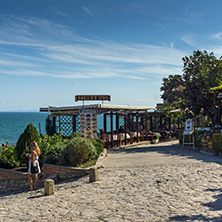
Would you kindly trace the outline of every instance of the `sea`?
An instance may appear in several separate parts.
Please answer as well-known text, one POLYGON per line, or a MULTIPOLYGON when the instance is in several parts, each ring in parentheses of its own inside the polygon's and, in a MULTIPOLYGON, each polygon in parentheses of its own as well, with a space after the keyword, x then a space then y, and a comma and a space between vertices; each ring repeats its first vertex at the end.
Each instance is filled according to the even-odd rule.
MULTIPOLYGON (((0 145, 4 143, 8 142, 9 145, 16 145, 16 143, 19 137, 24 131, 28 124, 32 123, 36 128, 39 133, 43 135, 46 134, 45 127, 45 121, 48 114, 49 113, 33 112, 0 112, 0 145)), ((98 120, 97 118, 98 124, 97 123, 98 129, 99 129, 103 128, 103 115, 98 115, 98 120)), ((109 133, 110 129, 110 119, 108 116, 107 121, 107 130, 109 133)), ((115 115, 113 121, 115 122, 115 115)), ((115 123, 114 125, 114 131, 115 129, 115 123)))
POLYGON ((8 142, 10 146, 11 145, 15 145, 19 137, 24 131, 28 124, 32 123, 36 128, 39 133, 39 134, 45 134, 45 121, 48 114, 49 113, 31 112, 0 112, 0 144, 2 144, 8 142))

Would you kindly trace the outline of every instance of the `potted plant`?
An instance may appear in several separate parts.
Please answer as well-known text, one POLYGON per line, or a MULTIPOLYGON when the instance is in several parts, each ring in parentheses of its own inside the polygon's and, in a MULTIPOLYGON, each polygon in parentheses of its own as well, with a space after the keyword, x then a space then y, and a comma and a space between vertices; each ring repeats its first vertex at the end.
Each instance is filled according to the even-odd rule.
POLYGON ((206 135, 204 133, 201 137, 201 141, 202 147, 207 147, 208 145, 208 140, 206 135))
POLYGON ((208 140, 208 148, 213 149, 213 145, 212 140, 210 137, 208 140))
POLYGON ((160 136, 155 134, 156 135, 153 135, 152 139, 152 143, 155 144, 157 144, 159 141, 160 136))

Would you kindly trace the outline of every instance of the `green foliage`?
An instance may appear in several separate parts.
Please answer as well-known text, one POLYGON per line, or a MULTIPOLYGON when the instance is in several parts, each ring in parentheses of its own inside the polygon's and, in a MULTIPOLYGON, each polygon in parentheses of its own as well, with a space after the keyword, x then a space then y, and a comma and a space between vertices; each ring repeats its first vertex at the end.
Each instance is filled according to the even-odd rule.
POLYGON ((192 111, 196 115, 202 113, 209 116, 213 122, 216 122, 217 111, 216 106, 217 103, 216 98, 216 94, 211 92, 211 88, 215 87, 220 86, 222 82, 222 78, 221 59, 216 58, 213 53, 208 54, 205 50, 204 52, 199 51, 194 51, 193 55, 188 57, 186 56, 183 58, 184 66, 183 72, 184 71, 183 77, 185 84, 183 85, 187 88, 184 91, 184 106, 192 111))
POLYGON ((81 164, 96 158, 97 155, 95 146, 94 146, 90 140, 85 138, 79 137, 75 137, 71 139, 69 144, 68 145, 65 149, 64 155, 64 159, 67 165, 77 166, 81 164))
POLYGON ((99 156, 103 150, 104 147, 103 142, 101 139, 96 139, 98 140, 93 140, 91 141, 94 146, 95 146, 96 150, 97 157, 99 157, 99 156))
POLYGON ((162 86, 161 86, 160 90, 164 92, 163 93, 161 97, 162 98, 164 99, 164 102, 171 106, 173 106, 174 109, 180 107, 181 99, 183 91, 183 81, 181 75, 169 75, 169 77, 167 78, 163 78, 162 86))
POLYGON ((0 153, 0 167, 3 168, 9 169, 13 168, 18 167, 20 163, 17 159, 17 155, 15 151, 15 146, 8 146, 7 142, 6 144, 2 144, 1 146, 0 153))
POLYGON ((222 58, 218 59, 215 57, 213 53, 208 54, 205 50, 202 52, 198 50, 193 52, 193 55, 189 56, 186 56, 182 58, 184 65, 183 72, 183 76, 175 75, 171 75, 167 78, 164 78, 162 84, 161 91, 164 91, 162 97, 165 101, 164 107, 168 109, 182 108, 184 110, 190 110, 195 116, 200 114, 209 116, 211 121, 215 124, 217 121, 217 98, 218 91, 222 90, 222 58))
POLYGON ((16 144, 15 150, 17 155, 17 158, 22 161, 24 161, 24 153, 29 151, 29 146, 32 142, 36 142, 38 143, 40 138, 37 131, 35 127, 30 123, 26 128, 25 130, 20 136, 16 144))
POLYGON ((213 145, 213 150, 217 152, 222 152, 222 134, 220 133, 213 133, 212 137, 213 145))
POLYGON ((151 138, 155 139, 159 139, 161 137, 158 135, 153 135, 153 137, 151 138))
POLYGON ((56 135, 56 134, 52 136, 46 135, 45 135, 40 138, 39 144, 38 144, 41 151, 41 158, 43 161, 44 162, 51 164, 62 165, 63 163, 63 151, 68 144, 68 139, 64 139, 60 134, 56 135))
POLYGON ((48 115, 46 119, 46 129, 45 127, 47 135, 52 136, 55 134, 56 134, 56 127, 54 122, 53 121, 53 117, 50 115, 48 115))

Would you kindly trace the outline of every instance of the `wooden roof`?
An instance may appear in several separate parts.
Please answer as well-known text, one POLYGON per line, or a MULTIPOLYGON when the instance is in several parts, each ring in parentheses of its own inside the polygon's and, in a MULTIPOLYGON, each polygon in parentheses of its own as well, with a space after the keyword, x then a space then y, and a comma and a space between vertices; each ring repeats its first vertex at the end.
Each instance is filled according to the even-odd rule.
POLYGON ((145 112, 149 110, 153 110, 155 109, 154 107, 140 106, 133 106, 115 105, 97 104, 93 104, 89 105, 73 106, 55 107, 54 106, 44 107, 40 108, 40 112, 66 112, 79 111, 83 109, 87 109, 96 110, 99 112, 97 113, 102 113, 112 111, 119 112, 123 111, 124 112, 141 112, 141 111, 145 112))

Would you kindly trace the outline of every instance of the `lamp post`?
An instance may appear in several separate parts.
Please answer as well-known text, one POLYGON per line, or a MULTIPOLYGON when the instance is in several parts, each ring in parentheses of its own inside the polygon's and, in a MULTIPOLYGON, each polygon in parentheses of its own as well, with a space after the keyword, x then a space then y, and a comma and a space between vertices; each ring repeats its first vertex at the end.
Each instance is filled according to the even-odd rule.
POLYGON ((218 99, 218 123, 220 127, 221 125, 221 105, 222 93, 219 93, 217 97, 218 99))

